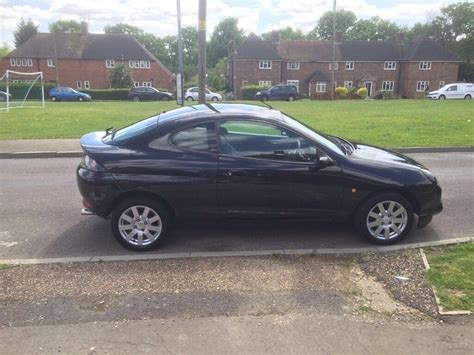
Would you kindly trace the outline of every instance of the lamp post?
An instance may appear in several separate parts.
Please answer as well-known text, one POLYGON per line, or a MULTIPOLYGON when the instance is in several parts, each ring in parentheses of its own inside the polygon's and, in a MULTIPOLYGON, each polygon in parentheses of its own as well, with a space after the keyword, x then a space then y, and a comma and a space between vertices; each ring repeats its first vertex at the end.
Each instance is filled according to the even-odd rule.
POLYGON ((177 99, 177 104, 183 106, 184 102, 183 71, 183 46, 182 42, 181 23, 181 19, 180 0, 177 0, 177 12, 178 34, 177 40, 178 48, 178 72, 176 76, 176 82, 177 94, 176 101, 177 99))
POLYGON ((336 31, 336 0, 333 0, 333 13, 332 44, 332 61, 331 65, 332 73, 331 94, 331 100, 334 100, 335 88, 335 67, 336 47, 335 37, 336 31))
POLYGON ((198 54, 198 82, 199 92, 198 101, 201 105, 205 103, 206 72, 206 4, 207 0, 199 0, 199 10, 198 33, 198 43, 199 47, 198 54))

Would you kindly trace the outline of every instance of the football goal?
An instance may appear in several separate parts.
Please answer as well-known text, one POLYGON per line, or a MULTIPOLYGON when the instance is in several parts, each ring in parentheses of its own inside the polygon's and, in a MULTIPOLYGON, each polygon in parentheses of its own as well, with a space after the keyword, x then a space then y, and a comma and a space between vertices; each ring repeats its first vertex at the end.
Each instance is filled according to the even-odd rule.
POLYGON ((4 75, 0 79, 0 111, 4 110, 7 112, 14 108, 41 107, 45 107, 44 81, 42 72, 38 72, 30 73, 7 70, 4 75))

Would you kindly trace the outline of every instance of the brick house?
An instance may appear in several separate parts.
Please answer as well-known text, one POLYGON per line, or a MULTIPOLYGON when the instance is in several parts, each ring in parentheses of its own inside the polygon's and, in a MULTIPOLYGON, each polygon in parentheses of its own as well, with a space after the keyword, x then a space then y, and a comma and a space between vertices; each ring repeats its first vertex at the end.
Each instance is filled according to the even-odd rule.
POLYGON ((87 27, 83 23, 81 34, 62 34, 40 33, 34 36, 0 60, 0 73, 4 73, 7 69, 22 72, 34 72, 43 71, 45 83, 56 83, 62 86, 67 86, 80 89, 106 89, 110 87, 109 79, 111 71, 117 63, 123 63, 130 71, 135 86, 152 86, 172 90, 174 82, 174 76, 161 62, 133 37, 119 34, 92 34, 87 32, 87 27))
MULTIPOLYGON (((342 36, 337 34, 335 50, 335 86, 356 87, 366 87, 371 97, 381 90, 393 92, 403 97, 412 98, 422 98, 427 90, 434 90, 448 83, 456 81, 461 61, 457 55, 425 36, 420 36, 411 41, 406 41, 401 37, 395 41, 342 41, 342 36)), ((228 56, 227 79, 233 89, 235 97, 240 98, 240 88, 247 84, 257 84, 261 86, 269 86, 281 83, 296 85, 300 93, 307 95, 312 98, 321 99, 329 98, 331 94, 333 45, 331 41, 319 41, 301 40, 279 41, 278 34, 274 32, 272 41, 265 41, 252 32, 239 48, 228 56)))

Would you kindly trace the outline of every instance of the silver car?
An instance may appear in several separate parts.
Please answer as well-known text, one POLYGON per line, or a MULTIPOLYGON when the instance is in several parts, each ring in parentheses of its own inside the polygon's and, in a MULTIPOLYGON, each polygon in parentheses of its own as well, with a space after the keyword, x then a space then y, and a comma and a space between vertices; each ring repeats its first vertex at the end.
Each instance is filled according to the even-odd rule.
MULTIPOLYGON (((186 100, 191 101, 198 100, 199 87, 191 87, 186 91, 185 96, 186 100)), ((222 100, 222 95, 218 93, 213 92, 208 89, 206 89, 205 99, 208 101, 218 101, 222 100)))

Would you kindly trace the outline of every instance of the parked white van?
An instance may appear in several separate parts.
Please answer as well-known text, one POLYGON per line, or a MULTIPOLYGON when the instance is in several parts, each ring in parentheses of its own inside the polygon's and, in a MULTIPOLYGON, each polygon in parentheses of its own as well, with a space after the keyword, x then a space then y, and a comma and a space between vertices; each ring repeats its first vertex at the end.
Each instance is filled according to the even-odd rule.
POLYGON ((447 99, 470 99, 474 97, 474 87, 473 83, 451 83, 453 84, 448 84, 437 90, 429 92, 425 97, 432 99, 438 99, 442 100, 447 99))

